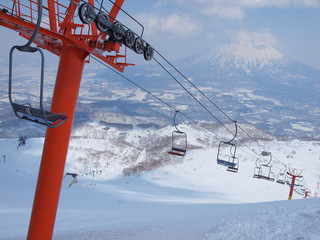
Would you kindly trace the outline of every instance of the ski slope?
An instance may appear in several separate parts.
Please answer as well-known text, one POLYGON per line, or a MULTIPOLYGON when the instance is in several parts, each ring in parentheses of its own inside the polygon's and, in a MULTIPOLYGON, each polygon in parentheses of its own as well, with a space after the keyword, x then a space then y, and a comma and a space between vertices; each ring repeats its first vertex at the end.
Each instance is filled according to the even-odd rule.
MULTIPOLYGON (((289 190, 288 186, 253 178, 254 159, 239 150, 240 168, 237 174, 227 172, 225 167, 216 164, 216 146, 200 149, 201 143, 197 142, 197 132, 190 134, 190 144, 199 148, 189 151, 184 158, 175 157, 164 155, 171 160, 162 166, 128 176, 123 176, 123 170, 142 163, 146 163, 148 156, 146 149, 137 150, 137 139, 155 136, 149 132, 136 130, 123 133, 114 131, 109 133, 115 139, 121 138, 126 143, 120 147, 113 142, 111 138, 97 139, 78 137, 72 139, 65 172, 75 172, 79 174, 77 183, 69 187, 72 177, 64 177, 53 239, 113 239, 135 239, 144 240, 155 239, 201 239, 206 240, 227 239, 320 239, 320 198, 303 199, 303 196, 294 193, 294 200, 287 201, 289 190), (126 158, 135 154, 137 158, 133 159, 126 158), (111 147, 114 155, 107 154, 111 147)), ((0 239, 26 239, 44 138, 37 139, 27 139, 26 145, 18 148, 18 139, 0 139, 0 162, 0 239), (6 162, 2 161, 5 154, 6 162)), ((266 147, 281 157, 293 156, 286 159, 291 164, 304 170, 306 182, 313 191, 319 178, 319 143, 298 141, 278 142, 274 140, 266 142, 266 147)), ((167 134, 170 129, 159 129, 157 135, 167 134)))

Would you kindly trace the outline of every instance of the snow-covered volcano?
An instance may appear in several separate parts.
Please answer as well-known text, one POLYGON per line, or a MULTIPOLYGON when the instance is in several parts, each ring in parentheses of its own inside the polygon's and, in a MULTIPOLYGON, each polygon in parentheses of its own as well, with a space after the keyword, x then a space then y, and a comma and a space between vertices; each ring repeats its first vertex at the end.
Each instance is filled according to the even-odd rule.
POLYGON ((284 61, 284 55, 269 45, 261 43, 262 44, 227 44, 222 46, 218 48, 215 48, 202 54, 194 59, 193 63, 209 64, 209 65, 222 68, 228 67, 232 67, 248 71, 253 68, 257 69, 261 69, 264 67, 271 67, 279 64, 284 61))

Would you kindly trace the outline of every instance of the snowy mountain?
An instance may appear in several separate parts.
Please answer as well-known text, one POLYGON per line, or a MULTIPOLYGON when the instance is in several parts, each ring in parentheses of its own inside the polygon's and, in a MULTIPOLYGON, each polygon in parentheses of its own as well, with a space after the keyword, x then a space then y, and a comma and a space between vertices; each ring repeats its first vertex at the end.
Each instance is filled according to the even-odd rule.
POLYGON ((267 67, 271 68, 277 66, 283 62, 284 58, 283 54, 279 52, 275 49, 268 45, 264 44, 255 44, 257 45, 249 44, 227 44, 204 53, 194 59, 192 63, 195 64, 199 64, 203 65, 208 64, 214 67, 218 67, 221 69, 227 68, 241 69, 249 73, 251 70, 256 69, 260 70, 267 67))

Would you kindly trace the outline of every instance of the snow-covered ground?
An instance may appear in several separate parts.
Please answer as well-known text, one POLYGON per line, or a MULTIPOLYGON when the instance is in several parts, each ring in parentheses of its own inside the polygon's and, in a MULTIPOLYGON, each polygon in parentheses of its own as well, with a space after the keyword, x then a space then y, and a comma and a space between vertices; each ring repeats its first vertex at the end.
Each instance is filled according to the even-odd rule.
MULTIPOLYGON (((78 137, 71 140, 65 172, 75 173, 79 174, 77 183, 69 187, 73 177, 64 177, 53 239, 109 239, 116 240, 135 239, 139 240, 160 239, 201 239, 206 240, 227 239, 320 239, 320 198, 303 199, 303 196, 294 193, 294 200, 288 201, 289 186, 252 178, 256 159, 239 149, 240 168, 237 174, 227 172, 225 167, 216 164, 217 146, 200 142, 196 132, 189 134, 189 142, 193 147, 184 158, 167 155, 166 148, 158 148, 160 156, 148 149, 153 142, 146 140, 155 137, 155 132, 138 130, 121 132, 110 129, 107 136, 97 139, 78 137), (138 174, 124 176, 123 172, 130 172, 136 166, 144 166, 138 174), (156 162, 148 160, 151 152, 162 163, 161 167, 152 167, 156 162)), ((25 239, 27 233, 42 150, 43 139, 27 139, 26 145, 18 148, 18 139, 1 139, 0 144, 0 239, 25 239)), ((265 146, 288 165, 303 169, 304 177, 313 194, 319 177, 320 161, 319 142, 305 142, 296 140, 285 142, 273 141, 265 142, 265 146)), ((273 171, 277 174, 281 169, 281 165, 275 161, 273 171)), ((170 128, 157 130, 158 135, 170 133, 170 128)))

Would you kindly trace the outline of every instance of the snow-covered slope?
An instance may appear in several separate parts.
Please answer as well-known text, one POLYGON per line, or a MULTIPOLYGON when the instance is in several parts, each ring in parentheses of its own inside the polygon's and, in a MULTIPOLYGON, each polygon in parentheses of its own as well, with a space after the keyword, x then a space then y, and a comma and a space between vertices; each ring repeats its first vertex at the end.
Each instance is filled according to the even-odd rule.
MULTIPOLYGON (((118 131, 112 128, 105 130, 99 129, 99 123, 73 133, 65 173, 78 173, 78 183, 68 187, 73 178, 67 176, 63 181, 61 196, 53 239, 140 239, 201 239, 205 240, 222 239, 291 239, 296 238, 317 239, 320 223, 319 199, 301 199, 304 197, 294 192, 294 201, 287 202, 289 186, 252 178, 255 160, 245 147, 239 145, 238 156, 241 162, 238 174, 227 172, 225 167, 216 164, 217 140, 196 126, 183 125, 179 127, 188 133, 189 149, 184 159, 166 154, 171 146, 171 126, 157 130, 147 130, 136 129, 128 131, 118 131), (105 133, 96 136, 92 129, 105 133), (85 138, 85 134, 90 132, 92 138, 85 138)), ((0 196, 0 239, 24 239, 27 231, 43 142, 42 138, 33 139, 29 138, 24 146, 17 148, 18 143, 17 139, 0 139, 0 153, 5 156, 6 162, 1 159, 0 168, 0 196)), ((272 136, 267 136, 261 143, 279 159, 287 164, 304 170, 303 175, 313 194, 319 177, 320 162, 319 142, 291 140, 287 141, 267 140, 272 136)), ((275 160, 272 164, 274 173, 281 171, 282 165, 275 160)), ((255 143, 248 140, 246 144, 260 152, 255 143)), ((264 133, 256 131, 258 136, 264 133)))

